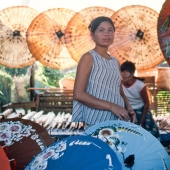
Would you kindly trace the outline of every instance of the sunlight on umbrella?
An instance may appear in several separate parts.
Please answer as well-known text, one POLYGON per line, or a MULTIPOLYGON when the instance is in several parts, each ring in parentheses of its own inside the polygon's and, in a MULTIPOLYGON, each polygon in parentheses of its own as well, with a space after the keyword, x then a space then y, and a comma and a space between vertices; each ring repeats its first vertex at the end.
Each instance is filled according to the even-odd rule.
POLYGON ((89 25, 94 18, 101 16, 105 16, 110 17, 113 15, 114 11, 111 9, 104 7, 99 7, 95 6, 97 7, 89 7, 82 10, 75 14, 68 23, 66 28, 65 35, 65 40, 66 46, 73 59, 78 62, 81 56, 87 51, 93 49, 95 44, 91 37, 91 34, 88 28, 89 25))
POLYGON ((51 68, 58 69, 63 69, 70 68, 78 64, 77 63, 77 62, 72 59, 65 45, 64 41, 65 29, 69 20, 71 19, 76 12, 73 12, 75 11, 64 8, 53 8, 55 9, 50 9, 39 14, 32 22, 29 27, 27 31, 27 40, 28 46, 31 52, 36 59, 44 65, 51 68))
POLYGON ((120 9, 113 14, 111 18, 114 21, 116 29, 115 34, 114 42, 113 43, 109 48, 110 53, 118 59, 121 64, 127 60, 134 62, 138 70, 152 68, 160 63, 164 59, 161 51, 160 48, 157 37, 157 28, 156 30, 157 25, 158 13, 152 9, 144 6, 134 5, 130 6, 127 6, 120 9))
POLYGON ((25 34, 28 27, 31 22, 39 13, 38 11, 29 7, 23 6, 13 6, 15 7, 10 7, 0 11, 0 64, 1 64, 8 67, 15 68, 21 68, 23 67, 32 65, 35 61, 35 59, 30 52, 27 45, 26 38, 25 34))

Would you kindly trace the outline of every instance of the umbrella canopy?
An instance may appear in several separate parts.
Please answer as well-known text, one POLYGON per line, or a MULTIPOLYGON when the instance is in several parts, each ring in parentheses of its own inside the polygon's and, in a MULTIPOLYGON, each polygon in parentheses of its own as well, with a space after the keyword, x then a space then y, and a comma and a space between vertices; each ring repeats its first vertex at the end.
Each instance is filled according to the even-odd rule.
POLYGON ((161 50, 162 50, 164 57, 168 63, 169 66, 170 64, 170 0, 166 0, 163 5, 161 10, 159 14, 157 28, 158 34, 158 38, 161 50))
POLYGON ((9 160, 13 159, 16 163, 15 165, 12 160, 11 163, 11 169, 23 170, 26 165, 30 162, 32 158, 43 150, 52 143, 52 140, 50 136, 44 128, 38 124, 29 120, 22 119, 16 118, 12 118, 14 119, 4 119, 0 121, 0 145, 5 147, 6 153, 8 157, 9 160))
POLYGON ((28 27, 31 22, 39 13, 39 12, 29 7, 23 6, 13 6, 15 7, 10 7, 0 11, 0 64, 1 64, 8 67, 15 68, 21 68, 23 67, 32 65, 35 61, 35 59, 30 52, 27 45, 26 38, 26 31, 28 27))
POLYGON ((28 46, 31 52, 36 59, 44 65, 51 68, 58 69, 65 69, 70 68, 78 64, 77 63, 77 62, 71 58, 70 54, 69 54, 64 42, 65 29, 69 20, 71 19, 76 12, 72 10, 64 8, 53 8, 55 9, 50 9, 39 14, 31 23, 27 31, 27 40, 28 46))
POLYGON ((111 45, 109 49, 110 53, 118 59, 120 63, 122 63, 126 61, 126 60, 134 62, 136 66, 136 69, 141 70, 148 69, 153 67, 159 64, 164 59, 161 51, 160 48, 157 37, 157 28, 156 30, 157 25, 158 13, 152 9, 144 6, 137 5, 133 5, 131 6, 127 6, 120 9, 113 14, 111 18, 114 21, 116 29, 114 41, 112 45, 111 45))
POLYGON ((97 7, 89 7, 82 10, 75 14, 70 20, 67 25, 65 33, 65 40, 66 46, 73 59, 78 62, 80 58, 85 52, 94 48, 95 43, 94 42, 91 36, 91 34, 88 28, 89 25, 94 18, 101 16, 105 16, 110 17, 113 15, 114 11, 111 9, 104 7, 99 7, 95 6, 97 7))
POLYGON ((114 120, 116 121, 108 121, 97 124, 93 126, 92 126, 85 131, 84 134, 99 138, 100 139, 107 143, 114 150, 117 155, 119 160, 122 164, 122 169, 125 170, 136 170, 143 169, 148 170, 152 169, 156 170, 165 169, 169 169, 170 167, 170 158, 167 152, 158 139, 156 138, 150 133, 141 127, 132 123, 119 120, 114 120))
POLYGON ((65 138, 54 143, 47 148, 36 156, 28 165, 25 169, 26 170, 40 170, 44 169, 49 170, 55 169, 60 170, 81 170, 85 169, 92 170, 98 169, 96 170, 122 170, 121 165, 116 155, 113 151, 107 144, 100 140, 96 138, 94 138, 90 136, 73 136, 71 137, 65 138))
POLYGON ((2 147, 1 145, 0 147, 0 169, 5 170, 11 170, 11 169, 10 165, 9 160, 5 152, 2 147))

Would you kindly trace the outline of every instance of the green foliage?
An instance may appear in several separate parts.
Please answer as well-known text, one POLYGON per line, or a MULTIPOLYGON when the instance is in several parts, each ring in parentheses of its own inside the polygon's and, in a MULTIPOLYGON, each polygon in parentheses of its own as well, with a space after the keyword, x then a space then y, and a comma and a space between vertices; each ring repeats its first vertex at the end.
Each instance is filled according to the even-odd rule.
POLYGON ((59 83, 58 83, 60 79, 64 77, 64 75, 62 71, 53 69, 46 67, 39 63, 38 66, 38 68, 35 73, 35 84, 37 84, 36 81, 40 83, 40 82, 47 87, 47 86, 50 87, 59 87, 59 83))
POLYGON ((10 68, 0 65, 0 70, 2 70, 7 73, 13 77, 16 76, 25 75, 27 71, 28 67, 20 68, 10 68))
POLYGON ((12 77, 8 74, 0 70, 0 83, 1 81, 0 86, 0 91, 3 93, 0 93, 0 105, 6 104, 10 102, 11 102, 11 89, 12 91, 11 87, 14 85, 12 77))
POLYGON ((76 75, 76 68, 75 70, 71 70, 66 72, 64 75, 65 78, 71 78, 75 79, 76 75))

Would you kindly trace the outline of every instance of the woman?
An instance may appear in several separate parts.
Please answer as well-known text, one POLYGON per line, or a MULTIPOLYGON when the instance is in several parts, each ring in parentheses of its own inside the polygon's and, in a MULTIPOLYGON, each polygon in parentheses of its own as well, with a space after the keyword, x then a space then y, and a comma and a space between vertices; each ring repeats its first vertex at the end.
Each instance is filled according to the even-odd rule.
POLYGON ((153 134, 155 137, 159 137, 159 131, 157 126, 152 117, 152 115, 149 109, 149 100, 147 90, 147 88, 143 81, 142 82, 143 79, 138 78, 134 76, 135 71, 136 69, 134 63, 130 62, 131 61, 127 61, 121 64, 121 73, 123 88, 123 90, 131 105, 134 111, 136 112, 137 120, 136 124, 140 125, 141 126, 153 134))
POLYGON ((121 80, 119 68, 119 64, 116 58, 113 57, 108 54, 108 47, 113 43, 115 27, 111 19, 107 17, 99 17, 94 19, 89 26, 89 30, 91 31, 91 35, 96 45, 94 49, 87 52, 82 56, 78 64, 76 77, 74 87, 73 97, 74 97, 72 117, 72 122, 80 122, 84 121, 87 127, 103 121, 118 119, 135 122, 135 115, 132 108, 123 92, 121 84, 121 80))

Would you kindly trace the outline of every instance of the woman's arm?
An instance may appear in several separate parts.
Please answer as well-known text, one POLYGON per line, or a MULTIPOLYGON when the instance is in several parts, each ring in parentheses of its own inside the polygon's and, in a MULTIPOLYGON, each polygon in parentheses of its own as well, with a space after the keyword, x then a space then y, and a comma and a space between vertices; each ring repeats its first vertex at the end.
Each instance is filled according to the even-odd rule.
POLYGON ((131 117, 131 122, 135 123, 136 119, 136 114, 133 110, 133 109, 130 104, 125 94, 124 93, 123 88, 121 83, 120 89, 120 93, 122 97, 124 100, 125 104, 125 108, 126 108, 128 112, 130 117, 131 117))
POLYGON ((149 104, 149 98, 147 92, 147 87, 145 86, 141 91, 140 93, 142 98, 144 102, 144 104, 142 116, 141 121, 140 120, 139 125, 141 125, 143 127, 144 122, 146 118, 147 112, 148 114, 149 104))
POLYGON ((130 120, 130 118, 126 109, 120 106, 107 101, 101 100, 94 97, 86 92, 86 88, 88 81, 89 76, 92 68, 93 62, 93 60, 91 54, 88 52, 82 56, 78 64, 76 77, 74 87, 73 98, 78 101, 89 107, 96 108, 94 109, 108 110, 115 114, 118 117, 122 120, 124 119, 126 120, 130 120))

